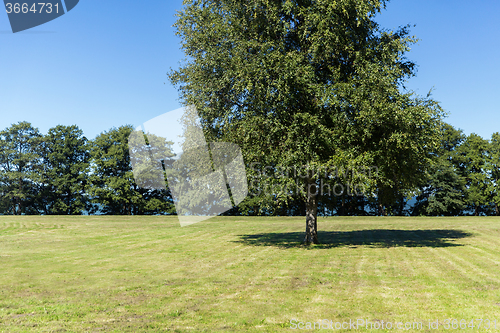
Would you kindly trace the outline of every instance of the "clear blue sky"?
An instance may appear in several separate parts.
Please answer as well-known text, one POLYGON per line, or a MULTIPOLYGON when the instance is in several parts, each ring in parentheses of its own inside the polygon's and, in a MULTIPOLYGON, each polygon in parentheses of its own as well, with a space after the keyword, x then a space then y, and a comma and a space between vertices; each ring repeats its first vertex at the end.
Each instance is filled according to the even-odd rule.
MULTIPOLYGON (((24 32, 12 34, 6 13, 0 12, 0 130, 23 120, 29 121, 44 133, 52 126, 77 124, 89 139, 104 131, 127 123, 137 126, 154 117, 179 107, 177 92, 167 80, 166 74, 170 68, 177 68, 184 57, 179 48, 179 40, 174 34, 175 11, 183 7, 180 0, 150 0, 146 1, 114 0, 82 0, 71 12, 51 22, 24 32)), ((393 0, 377 19, 382 26, 391 29, 407 24, 417 24, 410 31, 421 40, 407 56, 419 65, 417 76, 409 81, 407 86, 424 96, 434 86, 433 96, 449 114, 448 122, 468 134, 473 132, 487 138, 500 129, 500 110, 497 98, 500 87, 500 55, 498 15, 500 11, 500 1, 490 0, 475 3, 463 0, 393 0)))

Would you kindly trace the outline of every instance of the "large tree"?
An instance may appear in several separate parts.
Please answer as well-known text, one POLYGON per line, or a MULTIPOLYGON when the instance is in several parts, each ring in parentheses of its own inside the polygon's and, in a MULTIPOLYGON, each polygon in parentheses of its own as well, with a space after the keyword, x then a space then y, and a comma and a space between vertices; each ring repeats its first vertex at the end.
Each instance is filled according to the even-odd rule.
POLYGON ((179 69, 170 73, 170 80, 179 87, 182 103, 196 105, 209 141, 235 142, 241 146, 247 164, 258 163, 268 172, 299 167, 306 171, 299 177, 263 177, 261 172, 250 170, 248 176, 272 185, 273 192, 263 198, 271 198, 281 205, 294 201, 293 195, 303 198, 306 208, 306 242, 317 242, 317 212, 321 183, 335 181, 335 177, 325 170, 337 167, 352 170, 376 164, 380 172, 370 180, 354 172, 342 181, 363 183, 367 191, 379 198, 381 208, 395 198, 409 193, 421 179, 429 158, 429 151, 437 141, 436 131, 440 112, 439 106, 429 98, 417 99, 409 92, 402 92, 402 82, 414 73, 414 65, 403 56, 415 39, 408 36, 408 28, 402 28, 395 32, 381 31, 373 18, 385 4, 385 0, 249 0, 244 2, 231 0, 186 0, 175 25, 188 61, 179 69), (375 184, 381 190, 376 193, 375 184))

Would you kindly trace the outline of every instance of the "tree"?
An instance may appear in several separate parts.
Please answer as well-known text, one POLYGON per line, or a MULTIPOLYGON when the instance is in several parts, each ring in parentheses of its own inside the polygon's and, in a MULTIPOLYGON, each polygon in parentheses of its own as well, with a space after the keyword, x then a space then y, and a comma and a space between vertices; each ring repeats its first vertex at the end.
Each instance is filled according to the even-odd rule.
MULTIPOLYGON (((380 200, 390 198, 390 192, 404 194, 415 187, 429 161, 429 152, 437 141, 437 124, 441 114, 439 106, 429 98, 419 99, 409 92, 401 93, 401 83, 414 73, 414 65, 403 56, 415 39, 408 36, 407 27, 394 32, 381 31, 373 18, 386 3, 382 0, 347 1, 277 0, 250 0, 243 2, 228 0, 187 0, 176 22, 177 33, 182 39, 181 47, 190 59, 183 67, 169 74, 171 81, 179 87, 181 101, 187 105, 196 104, 208 141, 236 142, 241 147, 247 164, 258 163, 273 171, 298 167, 307 170, 304 177, 271 177, 264 180, 275 188, 302 188, 297 191, 275 191, 271 196, 279 205, 293 201, 292 193, 303 199, 306 207, 306 243, 317 243, 317 211, 321 181, 331 182, 334 178, 322 176, 327 169, 340 166, 346 169, 355 169, 376 163, 381 171, 374 180, 363 177, 349 179, 349 183, 361 182, 373 193, 375 184, 386 192, 379 192, 380 200)), ((250 169, 249 177, 256 176, 250 169)))
POLYGON ((436 163, 429 169, 430 173, 430 178, 427 186, 417 198, 417 203, 414 212, 415 215, 448 216, 452 216, 461 215, 465 207, 464 196, 465 192, 465 188, 463 180, 457 173, 449 161, 439 157, 436 163))
POLYGON ((0 199, 5 213, 16 215, 37 213, 33 205, 36 195, 35 186, 40 180, 39 172, 40 168, 40 153, 38 149, 41 141, 42 137, 38 130, 27 122, 20 122, 0 132, 0 182, 2 189, 2 196, 0 199))
POLYGON ((83 133, 76 125, 70 126, 59 125, 50 129, 43 139, 42 148, 43 165, 42 180, 43 184, 40 189, 40 195, 39 199, 46 210, 46 214, 59 214, 80 215, 87 209, 87 197, 85 191, 88 179, 87 175, 88 173, 90 155, 88 151, 87 140, 83 133))
POLYGON ((489 148, 489 143, 477 134, 471 133, 460 146, 458 150, 459 172, 466 181, 466 193, 465 197, 468 209, 472 211, 473 215, 477 216, 485 212, 490 201, 490 197, 488 189, 489 177, 487 172, 488 170, 489 158, 488 154, 489 148))
POLYGON ((117 215, 157 214, 174 213, 171 197, 167 191, 153 190, 140 188, 135 182, 131 164, 128 142, 129 137, 133 130, 133 126, 123 126, 109 130, 99 135, 91 142, 91 165, 92 169, 88 191, 94 203, 99 205, 101 212, 106 214, 117 215))
POLYGON ((421 189, 421 192, 417 198, 417 202, 413 210, 413 215, 451 216, 462 215, 465 207, 465 196, 466 192, 465 183, 465 178, 458 173, 458 168, 460 164, 459 147, 465 141, 465 136, 461 130, 457 130, 447 123, 443 123, 440 145, 435 153, 435 158, 433 164, 429 167, 426 180, 421 189))

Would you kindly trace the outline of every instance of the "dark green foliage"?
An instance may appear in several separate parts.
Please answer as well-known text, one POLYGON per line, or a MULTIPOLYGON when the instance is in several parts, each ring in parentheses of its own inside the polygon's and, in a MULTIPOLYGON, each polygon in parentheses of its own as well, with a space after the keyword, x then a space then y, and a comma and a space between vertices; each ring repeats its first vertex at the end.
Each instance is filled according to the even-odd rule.
POLYGON ((128 146, 128 136, 132 130, 132 126, 124 126, 101 134, 90 143, 77 126, 57 126, 49 130, 44 137, 26 121, 13 125, 0 133, 0 214, 38 214, 77 215, 89 213, 120 214, 171 214, 175 212, 169 192, 165 190, 150 190, 138 188, 134 180, 131 168, 128 146))
POLYGON ((64 126, 60 125, 50 129, 44 138, 41 146, 43 162, 42 183, 39 189, 39 206, 43 207, 42 211, 47 214, 81 215, 88 207, 85 189, 88 183, 89 162, 90 156, 88 149, 88 142, 82 131, 76 126, 64 126))
POLYGON ((488 204, 490 203, 489 188, 490 178, 488 173, 489 159, 489 142, 475 134, 471 134, 466 139, 459 147, 457 151, 458 171, 461 176, 465 179, 467 189, 465 195, 465 199, 468 210, 472 212, 476 216, 486 212, 488 204))
POLYGON ((466 138, 461 131, 455 129, 447 123, 443 123, 440 144, 434 155, 434 162, 429 168, 427 174, 427 180, 422 187, 421 192, 417 198, 417 201, 412 211, 413 215, 449 216, 462 215, 465 207, 465 194, 466 196, 465 178, 458 171, 460 164, 461 158, 459 154, 459 148, 466 138))
POLYGON ((451 163, 445 159, 439 158, 436 163, 429 170, 430 179, 426 186, 418 197, 417 202, 413 210, 414 215, 449 216, 461 215, 465 207, 465 202, 464 198, 465 192, 465 188, 463 180, 458 174, 451 163))
POLYGON ((92 141, 90 150, 92 167, 88 192, 94 203, 98 205, 99 213, 116 215, 159 214, 173 213, 173 205, 169 193, 165 190, 150 190, 139 188, 135 182, 130 160, 128 141, 129 135, 133 130, 133 126, 124 126, 112 129, 99 135, 92 141))
MULTIPOLYGON (((0 133, 0 214, 76 214, 100 212, 106 214, 171 214, 175 212, 169 192, 138 188, 133 178, 127 142, 131 127, 125 126, 105 132, 89 143, 77 126, 55 126, 44 137, 26 121, 13 125, 0 133)), ((426 170, 426 177, 421 184, 416 203, 411 210, 412 215, 448 216, 465 215, 499 215, 500 196, 498 186, 500 175, 500 134, 495 132, 489 142, 474 134, 467 137, 449 124, 443 123, 438 147, 432 153, 432 162, 426 170)), ((236 208, 229 211, 223 215, 249 215, 270 216, 305 215, 306 207, 303 199, 307 192, 300 179, 313 171, 305 168, 294 173, 292 169, 286 170, 254 164, 247 167, 250 183, 250 195, 236 208), (270 187, 267 178, 280 178, 281 174, 293 180, 293 185, 270 187), (293 193, 287 201, 279 200, 283 193, 293 193)), ((325 177, 332 182, 319 181, 318 215, 358 216, 365 215, 407 215, 407 198, 396 191, 392 191, 393 198, 381 207, 381 198, 349 189, 345 182, 357 177, 345 171, 340 170, 325 177)), ((150 135, 150 140, 154 140, 154 146, 161 150, 154 154, 167 158, 171 156, 169 143, 160 138, 150 135)), ((137 158, 143 158, 144 153, 136 152, 137 158)))
POLYGON ((0 207, 3 213, 16 215, 37 213, 34 204, 36 200, 36 194, 37 184, 41 181, 40 174, 41 164, 39 147, 42 141, 42 137, 38 130, 27 122, 20 122, 0 132, 0 207))

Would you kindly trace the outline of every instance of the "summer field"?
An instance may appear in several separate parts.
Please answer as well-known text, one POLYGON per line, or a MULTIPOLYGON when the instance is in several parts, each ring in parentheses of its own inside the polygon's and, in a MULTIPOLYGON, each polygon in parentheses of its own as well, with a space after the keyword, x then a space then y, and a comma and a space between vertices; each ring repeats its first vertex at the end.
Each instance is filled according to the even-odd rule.
MULTIPOLYGON (((374 323, 423 322, 423 329, 411 329, 406 332, 444 331, 445 318, 466 319, 468 326, 474 318, 476 327, 467 331, 484 331, 485 321, 478 330, 479 319, 490 319, 492 332, 495 318, 500 332, 500 218, 337 218, 319 218, 319 237, 322 244, 305 248, 301 243, 305 222, 303 217, 220 217, 182 228, 175 217, 5 217, 0 217, 0 332, 165 332, 224 332, 237 331, 290 332, 292 318, 303 323, 327 319, 333 323, 361 319, 374 323), (439 320, 439 330, 428 329, 428 319, 439 320)), ((358 331, 384 331, 360 327, 358 331)))

